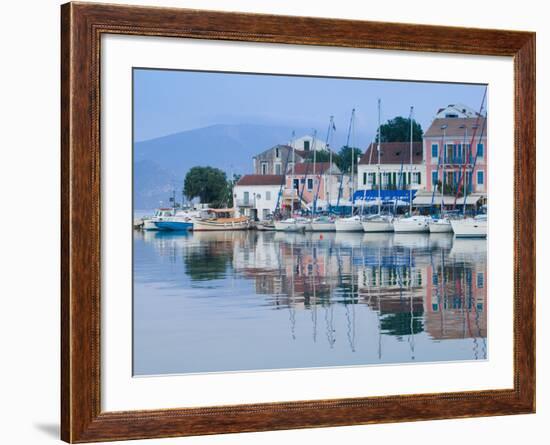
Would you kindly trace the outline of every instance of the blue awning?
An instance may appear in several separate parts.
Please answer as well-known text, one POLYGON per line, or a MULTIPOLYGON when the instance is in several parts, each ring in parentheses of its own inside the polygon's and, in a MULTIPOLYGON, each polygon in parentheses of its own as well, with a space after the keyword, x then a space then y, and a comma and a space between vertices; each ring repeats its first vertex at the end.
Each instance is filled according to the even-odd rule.
MULTIPOLYGON (((372 190, 359 190, 354 193, 354 201, 373 201, 378 200, 379 192, 382 202, 392 203, 398 200, 401 201, 409 202, 411 195, 411 190, 380 190, 380 192, 376 189, 372 190)), ((412 197, 414 201, 417 190, 412 190, 412 197)))

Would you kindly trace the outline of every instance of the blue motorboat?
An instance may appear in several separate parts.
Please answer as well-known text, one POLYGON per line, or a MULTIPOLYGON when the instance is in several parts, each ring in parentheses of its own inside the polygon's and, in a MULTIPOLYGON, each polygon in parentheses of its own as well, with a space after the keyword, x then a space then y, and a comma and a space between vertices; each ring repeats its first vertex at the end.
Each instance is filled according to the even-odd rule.
POLYGON ((193 229, 193 222, 188 220, 179 220, 175 218, 177 217, 173 217, 164 220, 160 220, 154 221, 154 223, 158 230, 171 231, 188 231, 193 229))

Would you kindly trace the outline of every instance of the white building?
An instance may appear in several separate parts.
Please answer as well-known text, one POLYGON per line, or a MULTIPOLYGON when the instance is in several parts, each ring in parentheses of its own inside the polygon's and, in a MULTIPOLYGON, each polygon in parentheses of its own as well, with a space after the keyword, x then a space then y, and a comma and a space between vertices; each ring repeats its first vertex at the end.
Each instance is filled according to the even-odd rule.
POLYGON ((260 175, 252 174, 250 175, 245 175, 239 179, 235 186, 233 191, 234 199, 234 206, 237 213, 255 219, 263 220, 274 213, 277 205, 278 195, 284 183, 285 179, 284 175, 260 175))
POLYGON ((357 185, 356 190, 369 190, 378 189, 379 182, 382 190, 410 189, 417 190, 425 190, 426 186, 426 169, 423 159, 423 155, 422 142, 413 142, 413 149, 412 170, 411 172, 410 153, 410 142, 390 142, 388 143, 381 143, 380 156, 380 174, 378 174, 378 153, 376 143, 371 144, 361 158, 358 164, 357 185))
POLYGON ((480 114, 472 108, 462 104, 451 104, 447 106, 438 110, 434 119, 455 118, 475 118, 480 114))
POLYGON ((308 152, 313 150, 320 151, 327 150, 327 144, 323 141, 310 135, 305 135, 301 137, 293 140, 291 144, 294 149, 300 151, 308 152))

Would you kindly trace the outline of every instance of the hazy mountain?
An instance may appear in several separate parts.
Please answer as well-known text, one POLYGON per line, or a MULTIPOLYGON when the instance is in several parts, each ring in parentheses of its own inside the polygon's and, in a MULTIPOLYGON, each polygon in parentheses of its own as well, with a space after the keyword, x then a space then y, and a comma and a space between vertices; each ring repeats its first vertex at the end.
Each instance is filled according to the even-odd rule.
MULTIPOLYGON (((198 165, 209 165, 223 169, 229 173, 232 168, 235 173, 244 173, 252 170, 252 156, 278 143, 287 143, 291 137, 292 129, 283 127, 241 124, 243 125, 217 125, 185 131, 162 137, 136 143, 134 149, 135 161, 148 160, 154 161, 164 168, 168 168, 183 176, 189 168, 198 165)), ((296 129, 296 133, 300 135, 308 130, 296 129)))
POLYGON ((171 171, 162 167, 157 163, 150 160, 143 160, 134 162, 134 209, 152 209, 158 207, 160 201, 167 205, 173 189, 181 190, 181 184, 177 186, 176 175, 171 171))
MULTIPOLYGON (((208 165, 222 169, 229 175, 233 173, 243 174, 253 172, 252 156, 279 143, 288 143, 293 129, 282 127, 244 124, 242 125, 217 125, 181 132, 150 140, 134 143, 134 203, 136 209, 143 209, 157 207, 160 200, 167 203, 171 191, 176 188, 179 200, 185 174, 194 166, 204 166, 208 165)), ((306 134, 308 130, 296 129, 296 135, 306 134)))
MULTIPOLYGON (((184 178, 188 170, 194 166, 212 166, 222 169, 229 175, 233 173, 240 174, 251 173, 253 168, 253 156, 277 144, 289 142, 293 129, 297 137, 313 133, 310 128, 295 128, 280 126, 242 124, 240 125, 216 125, 185 131, 162 137, 135 143, 134 148, 134 196, 136 209, 141 209, 157 207, 160 200, 167 203, 171 190, 176 189, 179 200, 184 178)), ((341 133, 333 145, 339 147, 338 140, 346 137, 341 133)), ((320 140, 325 137, 320 135, 320 140)))

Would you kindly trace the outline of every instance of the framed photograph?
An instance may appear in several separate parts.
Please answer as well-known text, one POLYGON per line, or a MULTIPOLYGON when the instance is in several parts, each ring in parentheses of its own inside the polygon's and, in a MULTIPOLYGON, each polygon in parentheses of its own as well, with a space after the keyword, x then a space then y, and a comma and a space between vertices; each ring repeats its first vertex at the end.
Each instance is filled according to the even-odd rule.
POLYGON ((71 443, 530 413, 535 412, 535 33, 524 32, 68 2, 62 6, 62 179, 62 377, 62 439, 71 443))

